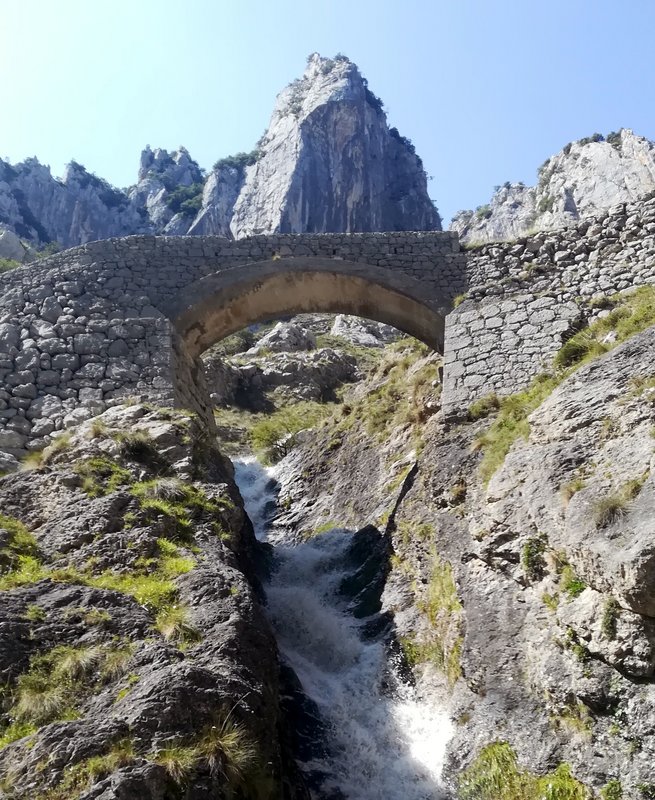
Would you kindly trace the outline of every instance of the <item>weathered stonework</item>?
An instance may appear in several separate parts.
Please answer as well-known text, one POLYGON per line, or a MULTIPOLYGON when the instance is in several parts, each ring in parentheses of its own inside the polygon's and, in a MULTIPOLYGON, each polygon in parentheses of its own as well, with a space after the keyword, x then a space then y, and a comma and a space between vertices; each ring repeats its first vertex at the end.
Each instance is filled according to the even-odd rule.
POLYGON ((575 227, 552 232, 542 232, 510 242, 493 243, 467 251, 466 266, 469 298, 449 314, 446 329, 444 381, 444 412, 451 417, 462 415, 473 400, 491 392, 506 395, 526 387, 532 378, 545 367, 577 324, 593 318, 595 312, 585 301, 619 292, 636 286, 655 283, 655 198, 646 202, 615 206, 605 215, 588 219, 575 227))

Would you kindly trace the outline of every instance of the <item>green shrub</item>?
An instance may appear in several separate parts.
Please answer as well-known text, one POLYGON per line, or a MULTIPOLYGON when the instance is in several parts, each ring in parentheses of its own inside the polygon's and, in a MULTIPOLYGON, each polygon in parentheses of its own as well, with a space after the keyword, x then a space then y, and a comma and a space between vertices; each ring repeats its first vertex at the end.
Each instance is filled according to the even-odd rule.
POLYGON ((582 138, 578 140, 578 144, 583 145, 590 144, 588 143, 602 142, 605 140, 602 134, 596 132, 590 136, 582 138))
POLYGON ((242 152, 219 159, 213 166, 214 171, 224 168, 230 168, 242 170, 246 167, 254 164, 262 157, 263 153, 261 149, 257 148, 248 153, 242 152))
POLYGON ((622 800, 623 796, 622 784, 618 779, 611 779, 601 790, 601 796, 602 800, 622 800))
POLYGON ((412 637, 405 640, 405 651, 411 664, 415 664, 430 661, 445 674, 450 686, 454 685, 461 674, 460 658, 463 641, 461 634, 461 624, 462 606, 459 600, 451 565, 434 552, 432 566, 425 598, 417 604, 425 616, 429 627, 425 640, 420 642, 412 637))
MULTIPOLYGON (((617 149, 621 150, 621 132, 612 131, 604 138, 607 142, 617 149)), ((609 798, 608 800, 613 800, 613 798, 609 798)))
POLYGON ((194 217, 202 204, 203 183, 195 183, 189 186, 179 186, 165 196, 165 205, 175 214, 179 213, 188 217, 194 217))
POLYGON ((562 592, 566 593, 570 598, 574 598, 580 595, 586 587, 586 583, 580 578, 576 574, 573 568, 570 564, 565 564, 562 568, 560 576, 560 581, 559 585, 562 592))
POLYGON ((586 486, 586 481, 582 475, 578 475, 570 481, 562 485, 561 490, 562 499, 563 499, 565 503, 568 503, 572 497, 586 486))
POLYGON ((556 611, 559 604, 559 594, 554 594, 545 593, 542 595, 542 599, 547 608, 552 611, 556 611))
POLYGON ((20 266, 21 266, 21 262, 16 260, 5 258, 0 258, 0 273, 13 270, 20 266))
POLYGON ((521 562, 526 578, 530 581, 534 581, 538 580, 543 576, 545 565, 543 554, 546 548, 546 539, 542 536, 529 538, 523 546, 521 553, 521 562))
POLYGON ((131 473, 106 456, 96 456, 76 462, 73 469, 82 479, 82 490, 90 497, 97 497, 109 494, 117 490, 119 486, 129 483, 132 478, 131 473))
POLYGON ((620 607, 615 598, 611 597, 605 602, 601 623, 601 629, 602 633, 608 640, 612 640, 616 637, 617 627, 617 622, 620 611, 620 607))
POLYGON ((116 433, 113 438, 118 442, 121 455, 127 459, 143 465, 162 475, 170 473, 170 464, 159 452, 156 445, 148 431, 138 431, 116 433))
POLYGON ((23 615, 26 620, 34 622, 40 622, 46 620, 46 613, 44 609, 37 604, 30 604, 27 608, 25 614, 23 615))
POLYGON ((640 477, 626 481, 616 492, 597 498, 593 505, 594 519, 597 528, 603 528, 617 521, 626 514, 632 501, 637 497, 650 473, 648 469, 640 477))
POLYGON ((0 549, 0 577, 15 570, 19 564, 21 558, 30 557, 35 558, 38 552, 38 546, 36 540, 23 524, 19 520, 0 513, 0 528, 8 533, 8 540, 6 545, 0 549))

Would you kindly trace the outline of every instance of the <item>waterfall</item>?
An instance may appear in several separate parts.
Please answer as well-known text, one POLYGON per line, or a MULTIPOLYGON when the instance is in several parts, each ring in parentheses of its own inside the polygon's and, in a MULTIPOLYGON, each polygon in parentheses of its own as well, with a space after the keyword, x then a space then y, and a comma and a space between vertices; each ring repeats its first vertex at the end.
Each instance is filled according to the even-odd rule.
POLYGON ((355 618, 338 588, 348 573, 348 551, 352 541, 352 532, 336 528, 297 545, 281 531, 270 532, 268 525, 276 504, 276 468, 264 468, 251 458, 235 461, 236 479, 258 538, 274 545, 274 572, 265 588, 268 612, 282 657, 294 671, 306 695, 320 714, 323 751, 298 764, 307 776, 314 800, 436 800, 444 795, 439 782, 446 746, 452 732, 447 714, 418 699, 412 686, 401 678, 384 642, 363 633, 367 620, 355 618))

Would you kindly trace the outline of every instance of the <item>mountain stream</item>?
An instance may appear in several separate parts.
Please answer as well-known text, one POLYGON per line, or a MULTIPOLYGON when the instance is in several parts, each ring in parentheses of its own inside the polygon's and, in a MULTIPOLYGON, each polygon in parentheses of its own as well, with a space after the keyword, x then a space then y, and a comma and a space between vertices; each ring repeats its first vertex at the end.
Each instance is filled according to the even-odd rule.
POLYGON ((265 585, 268 616, 274 628, 282 658, 304 700, 304 717, 313 720, 309 732, 293 749, 314 800, 435 800, 443 796, 439 781, 446 745, 452 733, 447 715, 427 702, 419 702, 414 689, 400 674, 383 636, 377 633, 373 616, 357 618, 343 593, 343 583, 353 573, 352 554, 353 532, 335 528, 300 543, 288 532, 270 526, 277 499, 276 468, 265 468, 253 459, 235 460, 235 476, 258 539, 273 545, 273 564, 270 578, 265 585))

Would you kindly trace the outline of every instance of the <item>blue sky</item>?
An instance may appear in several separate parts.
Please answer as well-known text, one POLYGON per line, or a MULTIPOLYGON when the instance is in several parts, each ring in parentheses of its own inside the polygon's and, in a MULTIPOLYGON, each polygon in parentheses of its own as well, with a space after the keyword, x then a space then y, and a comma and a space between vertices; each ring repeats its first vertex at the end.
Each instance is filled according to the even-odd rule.
POLYGON ((446 220, 457 210, 486 202, 494 185, 511 179, 533 184, 537 167, 569 140, 626 127, 655 140, 655 88, 653 58, 654 0, 539 0, 450 0, 276 0, 0 0, 0 21, 3 31, 0 59, 3 115, 0 155, 14 161, 36 154, 58 176, 71 158, 120 187, 134 183, 140 150, 147 144, 172 149, 183 143, 201 166, 210 167, 220 156, 251 149, 267 125, 276 92, 303 72, 306 56, 315 50, 326 56, 343 52, 359 65, 371 88, 385 103, 390 123, 413 140, 431 179, 430 192, 446 220))

